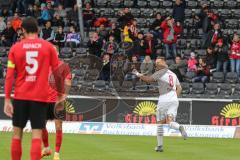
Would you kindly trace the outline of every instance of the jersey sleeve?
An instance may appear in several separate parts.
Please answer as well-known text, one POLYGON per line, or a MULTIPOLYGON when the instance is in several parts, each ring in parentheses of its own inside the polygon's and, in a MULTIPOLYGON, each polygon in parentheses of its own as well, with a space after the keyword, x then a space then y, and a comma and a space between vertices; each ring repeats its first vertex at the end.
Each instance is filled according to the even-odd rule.
POLYGON ((14 50, 15 46, 13 46, 10 50, 8 57, 7 70, 7 72, 5 80, 5 98, 10 98, 12 89, 12 87, 14 80, 14 76, 16 64, 14 56, 14 50))
POLYGON ((156 81, 162 77, 167 71, 167 69, 162 69, 154 73, 151 77, 156 81))

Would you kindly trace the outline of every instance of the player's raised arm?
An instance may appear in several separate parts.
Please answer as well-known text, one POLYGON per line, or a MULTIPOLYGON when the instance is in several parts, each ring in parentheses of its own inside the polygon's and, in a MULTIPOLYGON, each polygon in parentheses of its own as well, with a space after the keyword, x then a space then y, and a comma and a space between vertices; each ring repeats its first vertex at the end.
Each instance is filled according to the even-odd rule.
POLYGON ((7 72, 5 80, 5 97, 4 112, 7 116, 12 117, 13 111, 13 109, 11 101, 11 93, 14 80, 15 66, 15 62, 13 53, 14 47, 10 50, 8 57, 7 72))
POLYGON ((145 76, 137 71, 138 70, 133 70, 133 74, 134 74, 138 77, 143 81, 147 82, 148 83, 154 82, 156 80, 151 76, 145 76))

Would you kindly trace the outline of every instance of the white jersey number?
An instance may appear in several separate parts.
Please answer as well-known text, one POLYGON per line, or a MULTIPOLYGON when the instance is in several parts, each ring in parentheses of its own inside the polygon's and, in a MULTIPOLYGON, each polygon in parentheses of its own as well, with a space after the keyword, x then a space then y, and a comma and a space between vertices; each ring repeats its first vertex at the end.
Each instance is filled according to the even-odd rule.
POLYGON ((29 65, 25 67, 25 68, 28 73, 28 74, 32 74, 36 73, 36 72, 38 69, 38 61, 36 59, 38 56, 38 52, 36 51, 27 51, 26 54, 26 63, 29 65))

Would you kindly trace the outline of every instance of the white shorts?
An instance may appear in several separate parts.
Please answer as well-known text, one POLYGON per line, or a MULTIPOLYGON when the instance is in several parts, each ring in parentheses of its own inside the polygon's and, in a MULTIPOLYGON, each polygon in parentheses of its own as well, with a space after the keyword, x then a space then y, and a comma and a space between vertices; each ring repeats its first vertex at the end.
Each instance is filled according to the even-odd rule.
POLYGON ((163 101, 159 100, 158 103, 156 115, 157 121, 161 121, 166 119, 169 116, 173 117, 175 121, 177 115, 178 105, 179 107, 179 102, 177 100, 171 101, 163 101))

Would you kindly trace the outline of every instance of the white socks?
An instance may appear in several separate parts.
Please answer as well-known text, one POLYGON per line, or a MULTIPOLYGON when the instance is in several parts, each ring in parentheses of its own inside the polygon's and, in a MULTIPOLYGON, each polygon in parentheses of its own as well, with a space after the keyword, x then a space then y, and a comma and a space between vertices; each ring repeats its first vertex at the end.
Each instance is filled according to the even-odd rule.
POLYGON ((170 122, 169 127, 172 129, 179 130, 180 125, 176 122, 170 122))
POLYGON ((163 129, 163 125, 159 124, 157 127, 157 138, 158 146, 162 146, 163 144, 163 136, 164 130, 163 129))

